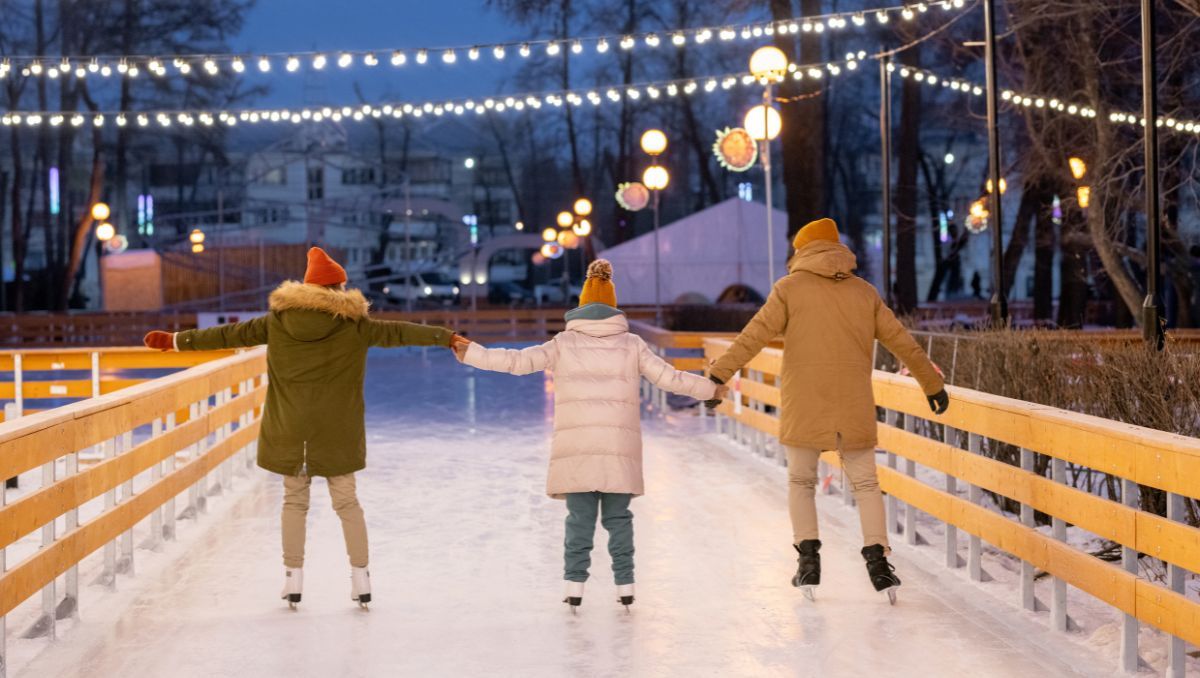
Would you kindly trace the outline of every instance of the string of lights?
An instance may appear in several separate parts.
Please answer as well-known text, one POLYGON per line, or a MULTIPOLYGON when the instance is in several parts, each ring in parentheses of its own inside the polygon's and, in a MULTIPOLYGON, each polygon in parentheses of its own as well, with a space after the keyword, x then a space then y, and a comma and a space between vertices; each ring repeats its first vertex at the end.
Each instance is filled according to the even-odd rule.
MULTIPOLYGON (((66 112, 60 111, 11 111, 0 114, 0 126, 21 125, 35 127, 43 125, 81 127, 89 123, 99 128, 107 125, 168 128, 177 125, 188 127, 196 125, 233 127, 242 123, 286 123, 359 121, 371 119, 477 114, 492 112, 535 110, 545 107, 560 108, 565 105, 581 107, 589 103, 592 107, 624 101, 652 100, 727 90, 737 86, 757 85, 758 81, 747 72, 637 83, 626 86, 593 87, 471 98, 332 106, 311 106, 296 108, 262 108, 227 110, 164 109, 133 112, 125 111, 66 112)), ((821 79, 857 69, 860 61, 878 57, 862 51, 848 54, 844 60, 804 65, 790 64, 789 69, 794 79, 821 79)))
MULTIPOLYGON (((1006 89, 1000 91, 1001 99, 1014 108, 1046 110, 1084 118, 1096 118, 1100 114, 1093 106, 1064 100, 1049 96, 1006 89)), ((959 78, 945 78, 930 70, 888 64, 888 69, 905 78, 909 78, 927 85, 951 90, 965 95, 979 97, 984 96, 984 89, 980 84, 959 78)), ((1168 116, 1160 116, 1156 121, 1156 126, 1176 132, 1200 136, 1200 120, 1183 120, 1168 116)), ((1107 115, 1109 121, 1115 124, 1146 126, 1145 118, 1137 114, 1113 111, 1107 115)))
POLYGON ((0 79, 15 73, 27 77, 54 79, 101 77, 136 78, 144 74, 155 77, 200 75, 295 73, 304 69, 314 71, 343 70, 358 66, 372 68, 388 63, 393 67, 420 66, 439 63, 449 65, 486 59, 499 62, 513 55, 524 60, 536 56, 557 57, 563 54, 581 55, 585 52, 597 54, 672 46, 703 45, 715 42, 748 41, 781 34, 818 33, 865 26, 869 23, 887 24, 897 17, 901 20, 911 20, 935 7, 948 11, 964 8, 965 0, 933 0, 865 10, 845 11, 785 20, 637 33, 450 46, 370 50, 271 52, 252 54, 204 54, 89 56, 11 56, 0 59, 0 79))

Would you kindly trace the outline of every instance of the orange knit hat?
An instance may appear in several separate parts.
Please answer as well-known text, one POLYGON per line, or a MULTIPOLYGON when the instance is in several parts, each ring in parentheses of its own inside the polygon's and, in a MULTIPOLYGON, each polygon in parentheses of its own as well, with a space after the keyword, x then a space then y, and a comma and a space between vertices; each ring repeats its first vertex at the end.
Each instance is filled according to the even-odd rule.
POLYGON ((807 224, 798 231, 793 241, 793 248, 798 251, 808 244, 820 240, 840 242, 836 223, 830 218, 821 218, 807 224))
POLYGON ((613 269, 611 263, 604 259, 595 259, 588 267, 586 278, 580 297, 580 307, 592 303, 600 303, 614 307, 618 305, 614 286, 612 282, 613 269))
POLYGON ((308 251, 307 260, 307 267, 304 279, 305 283, 325 286, 341 284, 347 281, 346 271, 337 263, 322 249, 314 246, 308 251))

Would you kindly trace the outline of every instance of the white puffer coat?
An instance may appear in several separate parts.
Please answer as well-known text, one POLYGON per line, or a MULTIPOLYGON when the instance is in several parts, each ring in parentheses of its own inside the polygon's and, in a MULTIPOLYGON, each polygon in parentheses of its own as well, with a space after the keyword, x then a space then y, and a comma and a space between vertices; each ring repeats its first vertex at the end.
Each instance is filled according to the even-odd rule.
POLYGON ((595 319, 568 318, 566 330, 544 344, 520 350, 506 349, 487 349, 472 343, 463 362, 481 369, 523 375, 544 370, 553 371, 555 398, 554 430, 546 494, 561 500, 566 493, 593 492, 644 494, 639 385, 642 376, 664 390, 703 400, 714 398, 716 385, 704 377, 677 370, 654 354, 640 337, 630 333, 625 315, 610 307, 593 304, 582 308, 595 319))

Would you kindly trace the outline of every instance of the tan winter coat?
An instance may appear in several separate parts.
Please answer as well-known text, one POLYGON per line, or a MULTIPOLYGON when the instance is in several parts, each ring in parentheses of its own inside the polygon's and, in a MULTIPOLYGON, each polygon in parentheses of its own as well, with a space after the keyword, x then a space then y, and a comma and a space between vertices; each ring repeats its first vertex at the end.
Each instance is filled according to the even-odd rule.
POLYGON ((664 390, 706 400, 714 396, 715 385, 706 378, 677 370, 653 353, 639 336, 630 333, 625 315, 614 308, 595 302, 567 314, 566 330, 547 343, 521 350, 487 349, 472 342, 463 362, 477 368, 520 375, 546 370, 554 373, 554 428, 546 494, 560 500, 568 493, 593 492, 644 494, 639 388, 642 376, 664 390))
POLYGON ((763 307, 741 332, 730 349, 713 364, 710 374, 726 382, 768 343, 782 333, 784 340, 781 387, 780 438, 786 446, 836 450, 840 433, 842 450, 868 449, 876 445, 876 413, 872 385, 873 340, 877 339, 907 366, 928 396, 943 389, 943 381, 926 355, 885 304, 872 285, 851 273, 856 267, 855 255, 841 243, 818 241, 803 247, 789 263, 789 274, 777 282, 763 307))

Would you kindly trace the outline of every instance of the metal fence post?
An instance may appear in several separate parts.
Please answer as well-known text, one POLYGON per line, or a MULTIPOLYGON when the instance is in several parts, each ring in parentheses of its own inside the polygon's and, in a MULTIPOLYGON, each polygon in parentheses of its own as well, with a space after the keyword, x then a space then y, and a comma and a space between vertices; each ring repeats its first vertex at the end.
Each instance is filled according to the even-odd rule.
MULTIPOLYGON (((971 580, 978 582, 984 581, 984 573, 982 569, 982 541, 978 535, 970 534, 968 545, 968 573, 971 580)), ((982 453, 982 436, 975 433, 968 433, 968 452, 977 455, 982 453)), ((978 506, 982 500, 982 489, 976 485, 968 484, 968 502, 978 506)))
MULTIPOLYGON (((1051 615, 1053 628, 1058 631, 1067 631, 1069 622, 1067 611, 1066 584, 1065 580, 1057 577, 1052 577, 1051 615)), ((1051 478, 1055 483, 1066 484, 1066 461, 1061 459, 1051 458, 1051 478)), ((1059 541, 1066 541, 1066 524, 1064 520, 1058 517, 1052 517, 1052 536, 1059 541)))
MULTIPOLYGON (((892 493, 887 494, 886 509, 887 531, 895 534, 899 534, 898 507, 898 500, 892 493)), ((889 409, 885 411, 885 421, 889 426, 896 427, 898 420, 898 412, 889 409)), ((897 466, 897 456, 894 451, 888 450, 886 456, 887 464, 888 468, 895 470, 897 466)))
MULTIPOLYGON (((174 494, 165 501, 164 522, 162 533, 165 540, 174 540, 176 535, 176 501, 174 494)), ((172 449, 166 460, 168 474, 175 471, 177 462, 176 456, 179 451, 172 449)), ((164 426, 164 433, 173 430, 176 424, 176 412, 171 412, 166 415, 164 426)))
MULTIPOLYGON (((1139 666, 1138 648, 1139 622, 1135 616, 1125 614, 1123 618, 1121 648, 1121 664, 1124 671, 1128 673, 1137 673, 1139 666)), ((1121 501, 1126 506, 1137 508, 1139 499, 1139 491, 1137 483, 1126 479, 1122 479, 1121 501)), ((1122 546, 1122 567, 1126 571, 1136 575, 1138 571, 1137 550, 1126 546, 1122 546)))
MULTIPOLYGON (((188 486, 188 502, 183 515, 187 518, 195 518, 199 511, 199 505, 200 501, 198 485, 203 481, 198 481, 188 486)), ((197 456, 201 453, 202 439, 188 446, 188 462, 192 463, 197 456)), ((197 420, 200 415, 200 406, 199 402, 194 402, 189 404, 189 422, 197 420)))
MULTIPOLYGON (((1184 640, 1174 635, 1170 635, 1169 643, 1167 675, 1173 678, 1181 678, 1185 675, 1187 658, 1184 640)), ((1168 492, 1166 497, 1167 501, 1167 519, 1182 522, 1185 518, 1185 499, 1182 495, 1168 492)), ((1167 563, 1167 584, 1171 590, 1181 594, 1185 594, 1185 570, 1175 564, 1167 563)))
MULTIPOLYGON (((6 678, 7 652, 7 621, 5 615, 0 615, 0 678, 6 678)), ((7 571, 6 548, 0 548, 0 576, 7 571)), ((6 485, 0 485, 0 509, 7 505, 7 489, 6 485)), ((0 483, 4 483, 5 479, 0 478, 0 483)))
MULTIPOLYGON (((133 534, 134 526, 131 526, 126 532, 121 535, 121 548, 122 552, 121 559, 118 564, 118 571, 132 575, 134 571, 134 551, 133 534)), ((133 447, 131 430, 121 434, 121 441, 120 454, 128 453, 133 447)), ((122 486, 121 502, 129 502, 133 497, 133 481, 130 477, 122 486)))
MULTIPOLYGON (((911 545, 917 545, 918 541, 916 529, 916 510, 914 506, 906 503, 905 507, 904 534, 906 544, 911 545)), ((915 477, 916 470, 914 461, 906 458, 904 461, 904 474, 910 477, 915 477)), ((905 414, 905 419, 904 430, 911 433, 915 432, 916 418, 909 414, 905 414)))
MULTIPOLYGON (((163 506, 159 506, 151 513, 151 534, 146 543, 146 547, 156 550, 161 546, 163 535, 163 506)), ((162 418, 155 418, 152 423, 151 438, 159 438, 164 432, 164 423, 162 418)), ((151 465, 151 484, 155 483, 162 478, 162 460, 151 465)))
MULTIPOLYGON (((1020 591, 1022 605, 1026 610, 1036 611, 1036 602, 1034 579, 1035 569, 1032 563, 1021 560, 1020 591)), ((1020 504, 1020 521, 1022 525, 1031 528, 1035 527, 1034 507, 1026 504, 1020 504)), ((1020 448, 1020 465, 1021 469, 1032 472, 1034 468, 1034 452, 1024 448, 1020 448)))
MULTIPOLYGON (((116 586, 117 554, 117 539, 105 542, 103 558, 104 563, 99 582, 110 590, 115 590, 116 586)), ((117 489, 114 487, 105 492, 104 499, 104 512, 111 511, 117 504, 117 489)), ((106 440, 102 443, 105 459, 113 459, 116 455, 117 440, 115 438, 106 440)))
MULTIPOLYGON (((945 523, 945 562, 947 567, 956 568, 961 567, 958 551, 957 527, 950 523, 945 523)), ((956 429, 949 426, 944 426, 943 438, 945 443, 953 447, 957 450, 960 449, 960 432, 956 429)), ((945 491, 952 496, 957 496, 957 478, 947 471, 944 475, 945 491)))
MULTIPOLYGON (((52 578, 42 590, 42 615, 27 637, 37 637, 46 636, 53 640, 56 636, 56 611, 57 601, 56 586, 57 580, 52 578)), ((56 536, 56 520, 51 520, 42 527, 41 548, 45 549, 53 546, 56 536)), ((52 460, 42 466, 41 488, 47 488, 55 484, 56 460, 52 460)))

